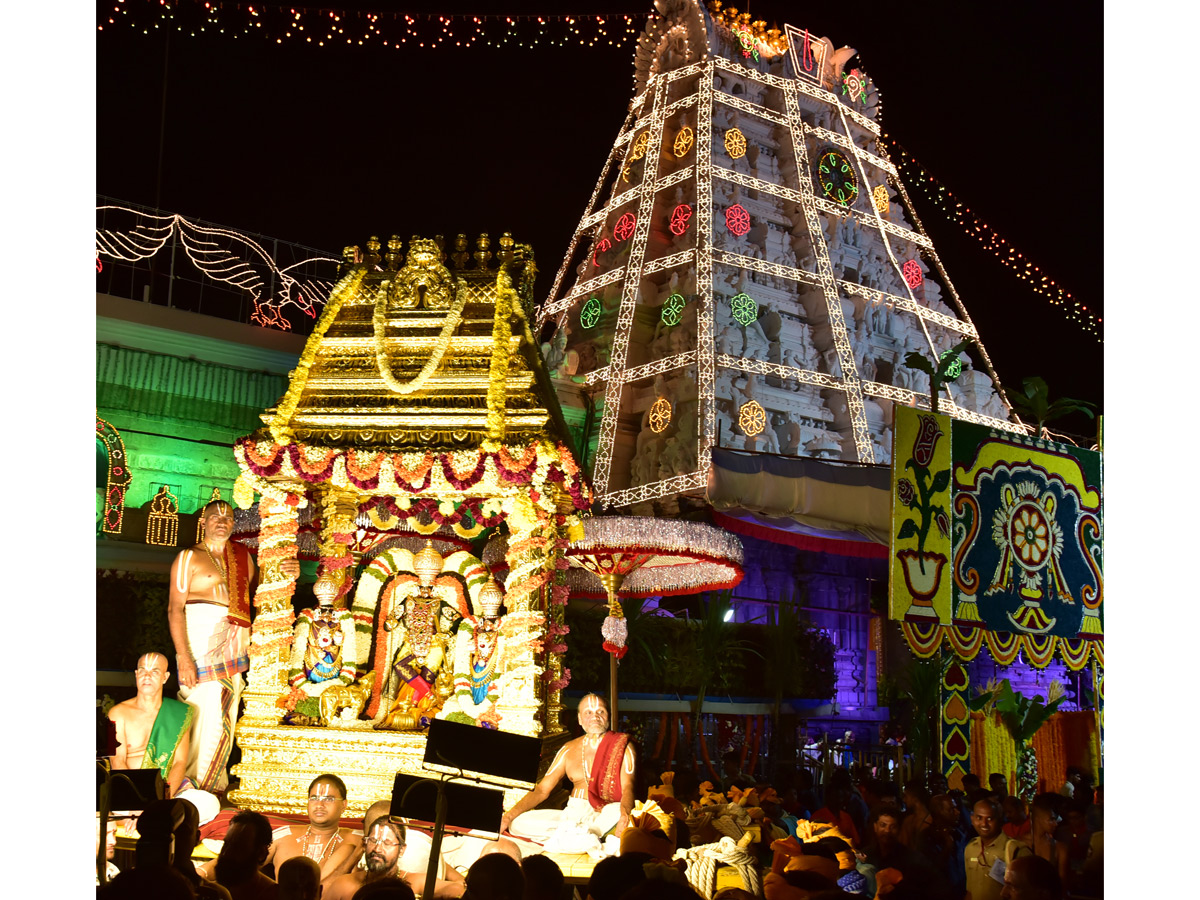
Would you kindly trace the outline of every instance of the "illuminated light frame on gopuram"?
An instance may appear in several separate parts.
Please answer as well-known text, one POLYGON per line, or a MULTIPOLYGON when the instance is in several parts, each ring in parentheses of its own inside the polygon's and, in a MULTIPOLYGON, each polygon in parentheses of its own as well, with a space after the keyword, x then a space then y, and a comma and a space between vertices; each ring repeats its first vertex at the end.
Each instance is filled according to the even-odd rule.
POLYGON ((254 601, 249 682, 234 739, 243 754, 232 772, 241 782, 229 798, 240 807, 291 814, 305 809, 307 785, 316 774, 336 771, 348 784, 350 814, 361 814, 374 799, 390 795, 396 772, 420 773, 427 721, 437 716, 543 739, 543 765, 567 736, 560 722, 561 658, 547 649, 560 643, 567 591, 562 553, 592 495, 565 440, 567 432, 529 327, 535 269, 531 250, 504 234, 494 261, 487 234, 478 238, 472 255, 462 234, 447 255, 439 240, 391 238, 384 251, 376 237, 354 248, 277 406, 263 413, 264 426, 233 446, 240 470, 234 503, 246 510, 259 494, 258 557, 261 575, 254 601), (317 607, 293 615, 294 582, 279 571, 283 560, 296 558, 301 511, 307 506, 320 527, 317 607), (432 542, 448 550, 499 526, 505 532, 507 573, 501 586, 467 549, 440 554, 432 542))

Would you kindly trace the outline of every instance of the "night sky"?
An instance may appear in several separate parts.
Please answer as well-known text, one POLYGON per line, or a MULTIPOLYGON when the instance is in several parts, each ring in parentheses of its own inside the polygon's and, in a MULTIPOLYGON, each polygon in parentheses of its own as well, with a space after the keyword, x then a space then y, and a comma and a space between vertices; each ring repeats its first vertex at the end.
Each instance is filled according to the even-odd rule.
MULTIPOLYGON (((543 301, 625 115, 632 92, 633 43, 625 37, 614 47, 464 49, 322 48, 264 39, 170 34, 165 115, 162 121, 165 36, 148 0, 123 0, 150 35, 121 22, 97 33, 97 193, 149 207, 156 205, 160 127, 163 135, 160 209, 335 252, 370 235, 511 233, 533 246, 539 266, 538 299, 543 301)), ((1091 310, 1103 313, 1102 11, 1090 5, 1010 2, 985 9, 975 4, 803 4, 778 1, 752 3, 754 17, 798 26, 860 51, 848 66, 864 68, 882 92, 882 128, 971 209, 1091 310)), ((1102 346, 923 199, 909 180, 910 196, 1004 383, 1014 386, 1028 374, 1046 377, 1053 395, 1103 402, 1102 346)), ((651 1, 510 4, 447 2, 341 4, 340 9, 420 13, 631 13, 643 22, 651 1)), ((1075 434, 1088 434, 1095 427, 1080 417, 1061 424, 1075 434)), ((98 4, 105 20, 116 0, 98 4)))

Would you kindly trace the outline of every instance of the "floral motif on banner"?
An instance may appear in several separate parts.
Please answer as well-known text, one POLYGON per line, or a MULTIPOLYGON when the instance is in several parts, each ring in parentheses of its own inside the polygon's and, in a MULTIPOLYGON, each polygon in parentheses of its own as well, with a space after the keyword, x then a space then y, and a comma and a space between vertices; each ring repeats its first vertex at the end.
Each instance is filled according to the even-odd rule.
POLYGON ((894 619, 935 623, 949 623, 951 611, 950 561, 951 547, 950 524, 950 419, 944 416, 921 413, 908 407, 896 407, 893 479, 893 518, 891 536, 891 579, 890 616, 894 619))

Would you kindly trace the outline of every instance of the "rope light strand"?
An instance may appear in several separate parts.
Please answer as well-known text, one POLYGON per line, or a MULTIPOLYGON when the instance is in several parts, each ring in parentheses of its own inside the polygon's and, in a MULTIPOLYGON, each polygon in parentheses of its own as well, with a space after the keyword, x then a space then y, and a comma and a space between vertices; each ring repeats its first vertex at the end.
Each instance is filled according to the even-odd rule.
POLYGON ((1061 309, 1068 318, 1102 343, 1101 326, 1103 320, 1038 266, 957 198, 953 191, 943 185, 895 140, 885 135, 885 140, 897 151, 893 160, 909 187, 934 204, 946 219, 959 225, 965 233, 977 241, 1037 294, 1046 297, 1050 304, 1061 309))
POLYGON ((626 46, 634 40, 645 17, 644 12, 595 15, 456 15, 414 14, 293 6, 277 6, 210 0, 114 0, 98 13, 98 31, 126 28, 145 33, 172 31, 192 36, 209 35, 259 39, 275 44, 299 44, 323 48, 342 46, 377 46, 392 49, 425 49, 517 46, 522 48, 626 46))

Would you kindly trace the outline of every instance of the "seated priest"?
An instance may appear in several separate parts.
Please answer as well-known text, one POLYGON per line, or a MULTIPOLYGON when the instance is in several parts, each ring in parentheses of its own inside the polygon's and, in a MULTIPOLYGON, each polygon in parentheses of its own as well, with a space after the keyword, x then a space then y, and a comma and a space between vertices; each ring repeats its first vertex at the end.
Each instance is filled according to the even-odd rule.
POLYGON ((599 842, 610 834, 619 838, 627 826, 634 804, 634 755, 627 735, 609 731, 609 714, 605 700, 590 693, 581 700, 577 718, 586 733, 562 746, 542 780, 503 816, 500 829, 565 852, 587 852, 578 848, 592 835, 599 842), (564 775, 572 782, 572 790, 566 807, 563 811, 533 809, 549 796, 564 775))
POLYGON ((184 773, 188 758, 194 713, 193 707, 178 700, 163 697, 163 688, 170 677, 167 658, 163 653, 149 652, 139 658, 134 674, 137 693, 134 697, 113 706, 108 715, 115 725, 118 747, 112 761, 112 769, 159 769, 167 788, 167 796, 186 798, 195 805, 200 814, 202 824, 212 819, 219 811, 219 801, 211 793, 198 789, 184 773))

